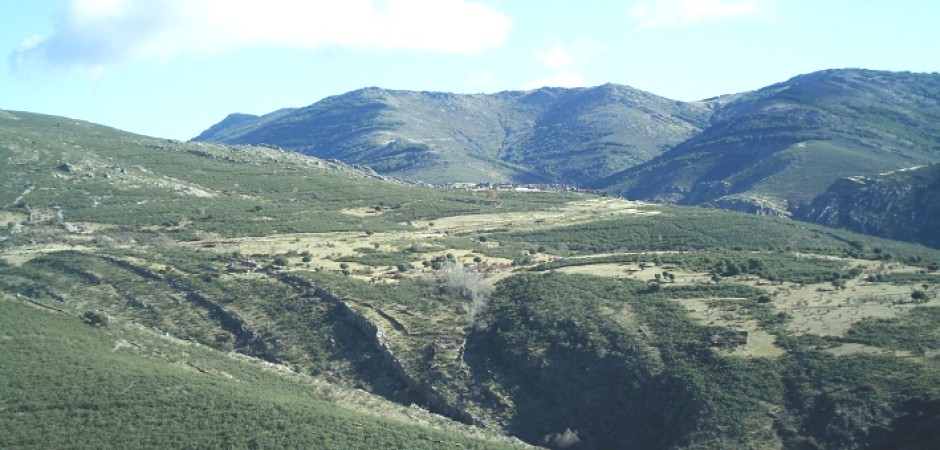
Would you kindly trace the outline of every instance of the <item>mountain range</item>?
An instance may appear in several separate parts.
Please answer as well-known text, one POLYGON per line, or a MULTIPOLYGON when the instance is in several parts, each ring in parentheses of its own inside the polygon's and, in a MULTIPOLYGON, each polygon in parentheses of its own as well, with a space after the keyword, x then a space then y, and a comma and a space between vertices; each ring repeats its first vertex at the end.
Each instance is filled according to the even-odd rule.
MULTIPOLYGON (((440 183, 546 183, 587 187, 637 200, 704 206, 813 220, 806 208, 842 178, 863 177, 940 162, 940 74, 843 69, 808 73, 755 91, 716 97, 696 102, 674 101, 626 86, 611 84, 588 88, 545 88, 533 90, 467 95, 368 88, 328 98, 306 107, 284 109, 261 116, 234 113, 193 140, 230 144, 269 145, 370 168, 383 175, 413 182, 440 183)), ((932 240, 903 232, 884 231, 877 234, 926 243, 932 240)), ((896 214, 926 216, 921 211, 896 214)), ((827 219, 822 222, 836 225, 839 221, 827 219)), ((851 227, 863 231, 871 227, 851 227)))
POLYGON ((865 176, 940 161, 940 74, 919 74, 847 69, 823 71, 801 76, 756 91, 691 102, 674 101, 626 86, 610 84, 589 88, 544 88, 536 90, 467 95, 368 88, 325 99, 306 107, 284 109, 261 116, 234 113, 193 140, 231 144, 266 144, 369 167, 391 177, 435 183, 476 182, 558 183, 602 189, 628 198, 761 211, 788 215, 827 189, 837 179, 849 176, 865 176))

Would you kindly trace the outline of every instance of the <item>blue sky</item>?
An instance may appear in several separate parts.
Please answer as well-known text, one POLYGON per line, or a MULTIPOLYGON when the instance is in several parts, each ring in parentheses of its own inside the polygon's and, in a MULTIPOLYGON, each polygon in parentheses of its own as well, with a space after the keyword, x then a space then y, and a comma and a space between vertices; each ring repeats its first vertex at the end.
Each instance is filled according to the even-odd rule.
POLYGON ((0 108, 69 116, 152 136, 189 139, 232 112, 262 114, 284 107, 305 106, 326 97, 368 86, 467 93, 528 89, 543 86, 592 86, 610 82, 624 84, 669 98, 688 101, 759 88, 801 74, 823 69, 851 67, 922 72, 940 72, 940 1, 925 0, 433 0, 0 0, 0 108))

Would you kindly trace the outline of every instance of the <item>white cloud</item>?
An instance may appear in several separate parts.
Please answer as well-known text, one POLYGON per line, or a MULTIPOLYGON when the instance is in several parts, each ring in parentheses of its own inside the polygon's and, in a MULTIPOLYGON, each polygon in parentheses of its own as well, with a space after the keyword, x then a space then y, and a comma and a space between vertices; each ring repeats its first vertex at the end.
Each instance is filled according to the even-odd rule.
POLYGON ((485 86, 491 83, 494 78, 494 74, 492 69, 483 69, 472 72, 468 76, 467 81, 471 84, 477 86, 485 86))
POLYGON ((96 71, 127 61, 166 58, 182 54, 208 54, 251 46, 283 46, 313 49, 336 47, 369 50, 400 50, 473 54, 503 43, 511 25, 510 20, 501 12, 470 0, 264 0, 72 0, 49 36, 25 42, 10 56, 14 66, 38 65, 50 68, 96 71))
POLYGON ((549 68, 561 68, 570 66, 573 62, 573 57, 563 45, 557 45, 548 51, 536 51, 536 58, 549 68))
POLYGON ((523 84, 523 89, 531 89, 549 86, 554 87, 581 87, 585 85, 585 78, 579 74, 577 68, 582 67, 592 59, 606 50, 605 44, 588 39, 582 39, 566 44, 557 44, 547 50, 535 50, 534 57, 551 75, 540 77, 523 84))
POLYGON ((583 76, 566 70, 566 71, 559 72, 549 77, 536 79, 524 84, 523 88, 527 90, 530 89, 535 89, 543 87, 583 87, 585 84, 585 80, 583 76))
POLYGON ((757 0, 644 0, 628 11, 628 16, 642 28, 653 28, 683 25, 690 25, 702 22, 721 19, 754 16, 760 13, 760 6, 757 0))

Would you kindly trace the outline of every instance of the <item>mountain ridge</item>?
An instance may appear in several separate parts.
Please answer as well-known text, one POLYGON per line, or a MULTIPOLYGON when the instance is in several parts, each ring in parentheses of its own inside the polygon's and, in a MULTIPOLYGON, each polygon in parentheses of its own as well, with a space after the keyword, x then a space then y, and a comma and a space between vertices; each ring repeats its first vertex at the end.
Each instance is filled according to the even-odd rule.
POLYGON ((749 202, 767 197, 780 205, 778 214, 789 215, 800 206, 809 202, 839 178, 858 175, 872 176, 879 173, 937 161, 940 157, 940 130, 935 119, 940 113, 940 74, 918 74, 849 70, 823 71, 799 76, 750 93, 741 94, 717 110, 711 127, 650 161, 627 169, 599 183, 613 191, 624 193, 627 197, 692 205, 715 206, 722 201, 749 202))
POLYGON ((754 91, 724 95, 694 102, 675 101, 634 88, 611 83, 586 88, 552 88, 479 94, 392 90, 370 87, 326 98, 305 107, 284 109, 260 116, 230 115, 193 140, 233 144, 269 144, 315 156, 368 166, 387 176, 434 183, 477 182, 559 183, 601 189, 633 199, 718 207, 789 215, 821 193, 839 177, 872 175, 940 160, 940 74, 844 69, 831 69, 800 75, 754 91))
POLYGON ((588 184, 599 174, 609 174, 625 164, 635 164, 650 158, 704 127, 711 110, 703 104, 677 102, 626 86, 610 84, 589 88, 544 88, 527 91, 505 91, 493 94, 455 94, 440 92, 389 90, 372 87, 326 98, 307 107, 284 109, 258 117, 229 116, 193 140, 233 144, 270 144, 316 156, 371 166, 379 172, 401 178, 440 183, 501 181, 588 184), (580 156, 576 161, 568 156, 573 152, 580 156))

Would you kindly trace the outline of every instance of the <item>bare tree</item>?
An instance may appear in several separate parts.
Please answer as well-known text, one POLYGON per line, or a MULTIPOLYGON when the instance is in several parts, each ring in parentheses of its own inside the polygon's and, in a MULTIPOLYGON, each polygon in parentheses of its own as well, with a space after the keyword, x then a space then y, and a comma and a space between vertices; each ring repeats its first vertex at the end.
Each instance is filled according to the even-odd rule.
POLYGON ((491 282, 485 278, 483 274, 471 268, 450 260, 439 272, 440 279, 460 296, 470 301, 466 308, 468 323, 474 324, 487 307, 489 299, 493 292, 494 288, 491 282))

